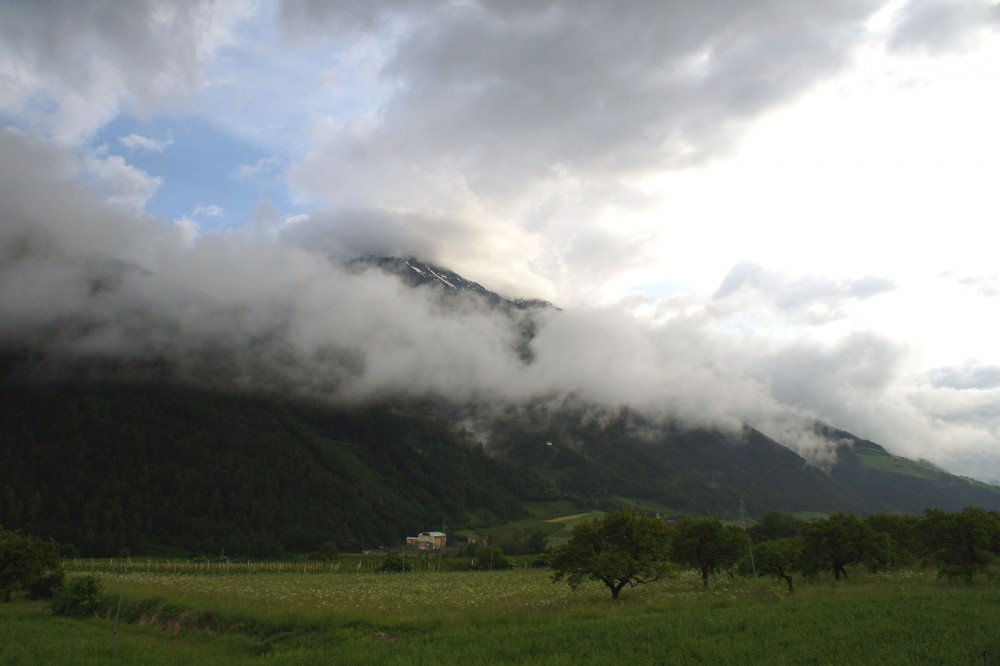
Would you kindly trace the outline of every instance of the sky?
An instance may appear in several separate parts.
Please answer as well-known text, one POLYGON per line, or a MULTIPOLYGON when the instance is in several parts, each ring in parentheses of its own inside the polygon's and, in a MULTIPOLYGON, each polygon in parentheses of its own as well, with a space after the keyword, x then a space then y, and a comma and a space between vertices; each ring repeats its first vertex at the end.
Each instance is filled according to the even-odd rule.
POLYGON ((963 475, 1000 480, 1000 185, 1000 5, 994 0, 634 0, 389 0, 179 1, 0 0, 0 342, 32 341, 56 357, 103 356, 146 367, 168 358, 189 379, 347 399, 404 391, 513 401, 572 394, 603 405, 632 407, 703 425, 749 423, 808 455, 823 455, 807 426, 815 418, 963 475), (445 312, 430 294, 408 292, 385 275, 346 273, 342 262, 369 254, 411 256, 449 268, 506 296, 549 299, 563 310, 543 316, 529 366, 517 359, 517 324, 468 302, 445 312))

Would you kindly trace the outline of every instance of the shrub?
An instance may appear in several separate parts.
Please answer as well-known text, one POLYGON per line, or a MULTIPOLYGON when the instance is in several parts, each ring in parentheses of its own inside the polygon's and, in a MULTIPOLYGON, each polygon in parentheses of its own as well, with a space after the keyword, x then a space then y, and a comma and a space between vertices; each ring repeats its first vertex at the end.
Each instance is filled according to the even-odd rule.
POLYGON ((61 567, 49 570, 33 580, 28 587, 28 597, 32 599, 45 599, 52 598, 57 590, 63 583, 65 575, 61 567))
POLYGON ((383 562, 380 571, 385 572, 406 572, 412 570, 412 562, 404 557, 397 555, 389 555, 383 562))
POLYGON ((309 559, 315 561, 334 562, 338 560, 339 556, 339 550, 337 544, 332 541, 327 541, 319 546, 317 550, 309 555, 309 559))
POLYGON ((475 568, 478 570, 500 570, 513 568, 514 564, 504 553, 500 547, 491 545, 477 547, 475 554, 475 568))
POLYGON ((100 599, 101 589, 100 579, 92 575, 72 579, 57 590, 50 606, 53 614, 74 617, 84 617, 95 614, 101 607, 100 599))

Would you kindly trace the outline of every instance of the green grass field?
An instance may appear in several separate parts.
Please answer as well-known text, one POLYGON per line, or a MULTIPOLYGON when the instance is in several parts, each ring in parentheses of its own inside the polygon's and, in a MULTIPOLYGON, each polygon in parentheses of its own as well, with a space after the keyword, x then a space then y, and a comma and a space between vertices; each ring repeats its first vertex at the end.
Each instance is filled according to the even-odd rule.
POLYGON ((930 466, 906 459, 894 457, 883 452, 859 448, 855 448, 854 452, 861 465, 866 468, 883 472, 906 475, 920 478, 931 479, 943 477, 945 473, 930 466))
POLYGON ((545 570, 387 574, 361 573, 146 573, 136 566, 130 573, 102 573, 105 590, 114 601, 124 591, 123 617, 113 649, 111 617, 74 620, 51 616, 41 602, 0 603, 0 664, 413 664, 445 662, 559 664, 982 664, 984 648, 992 663, 1000 663, 1000 591, 992 585, 951 586, 926 573, 905 571, 876 575, 854 572, 851 580, 836 586, 826 581, 798 585, 795 598, 783 594, 780 581, 715 578, 707 591, 694 573, 625 591, 617 604, 600 584, 586 585, 576 592, 552 582, 545 570))

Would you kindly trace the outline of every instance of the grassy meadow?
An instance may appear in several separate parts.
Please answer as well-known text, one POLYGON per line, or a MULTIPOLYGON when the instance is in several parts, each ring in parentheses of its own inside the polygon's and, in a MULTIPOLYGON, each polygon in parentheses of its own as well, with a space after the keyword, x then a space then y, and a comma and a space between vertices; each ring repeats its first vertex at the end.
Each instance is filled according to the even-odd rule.
POLYGON ((283 572, 147 571, 135 561, 127 573, 105 566, 100 574, 110 606, 104 617, 76 620, 51 616, 43 603, 18 601, 0 606, 0 664, 411 664, 468 661, 472 663, 591 664, 983 664, 983 649, 993 663, 1000 663, 1000 591, 991 584, 957 586, 941 582, 930 573, 902 571, 876 575, 855 571, 850 581, 834 585, 826 581, 800 584, 793 598, 784 593, 780 581, 715 578, 707 591, 693 572, 623 592, 621 602, 613 603, 606 589, 595 583, 573 592, 564 584, 553 584, 546 570, 526 569, 491 572, 411 572, 406 574, 302 572, 289 565, 283 572), (119 594, 124 598, 117 636, 112 648, 113 617, 119 594))

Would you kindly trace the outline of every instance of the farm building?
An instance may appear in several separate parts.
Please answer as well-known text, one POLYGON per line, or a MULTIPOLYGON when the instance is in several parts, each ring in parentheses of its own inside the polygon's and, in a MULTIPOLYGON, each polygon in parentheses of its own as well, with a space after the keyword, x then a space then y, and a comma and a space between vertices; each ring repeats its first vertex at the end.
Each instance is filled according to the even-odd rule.
POLYGON ((406 546, 428 551, 433 550, 440 550, 445 548, 447 536, 444 532, 433 531, 429 532, 421 532, 418 536, 412 537, 406 537, 406 546))

